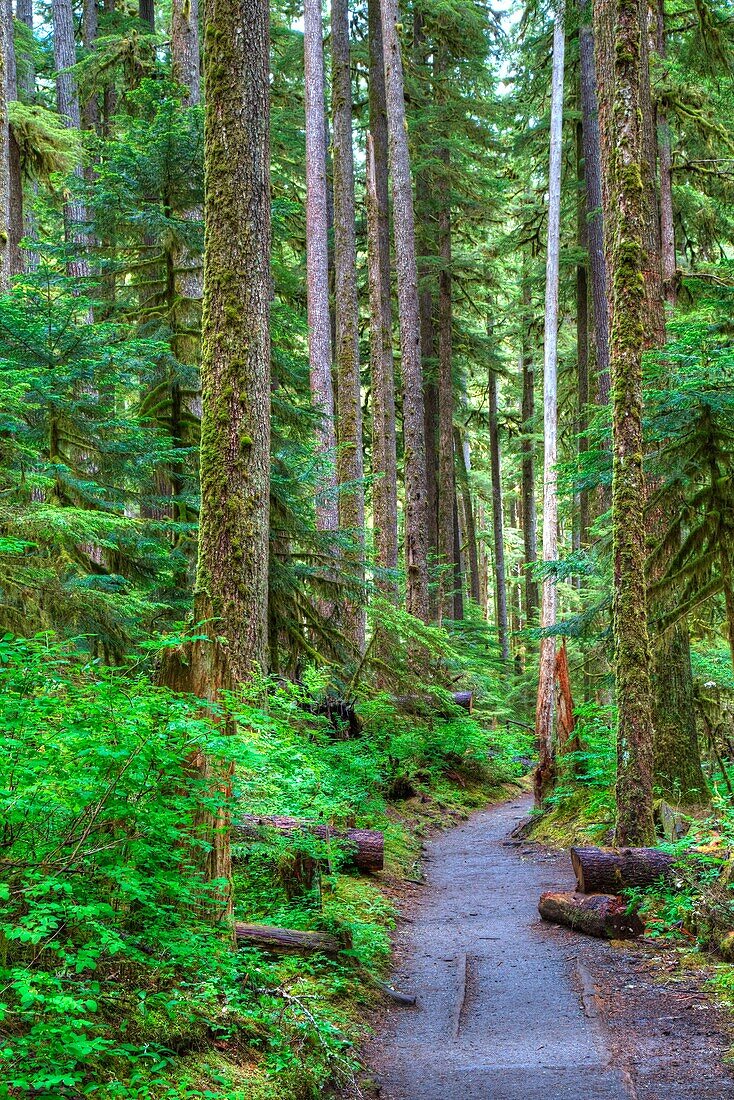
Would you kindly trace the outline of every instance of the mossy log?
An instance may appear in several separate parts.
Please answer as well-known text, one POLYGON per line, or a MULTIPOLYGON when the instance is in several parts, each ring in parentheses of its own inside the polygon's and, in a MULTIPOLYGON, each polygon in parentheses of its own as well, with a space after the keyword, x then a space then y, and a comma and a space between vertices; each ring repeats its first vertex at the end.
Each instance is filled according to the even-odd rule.
POLYGON ((235 841, 262 839, 264 832, 270 829, 282 835, 293 836, 300 834, 324 841, 334 840, 343 848, 346 862, 363 871, 372 872, 382 870, 384 865, 384 835, 381 831, 360 829, 340 829, 327 825, 282 815, 243 815, 232 825, 232 834, 235 841))
POLYGON ((670 854, 653 848, 605 848, 588 847, 571 849, 571 858, 579 892, 583 894, 615 894, 628 887, 647 887, 662 879, 668 879, 672 873, 674 860, 670 854))
MULTIPOLYGON (((448 708, 442 709, 433 698, 414 695, 392 697, 391 702, 395 708, 407 714, 414 714, 418 715, 431 714, 441 717, 450 717, 448 708)), ((467 711, 471 714, 473 710, 473 692, 469 691, 452 693, 453 705, 467 711)))
POLYGON ((258 924, 236 923, 234 927, 237 942, 252 945, 276 952, 318 952, 329 955, 336 955, 348 945, 333 935, 324 932, 290 929, 258 924))
POLYGON ((538 907, 541 917, 546 921, 562 925, 596 938, 619 939, 635 938, 643 933, 645 927, 638 915, 626 913, 626 904, 618 895, 545 892, 541 896, 538 907))

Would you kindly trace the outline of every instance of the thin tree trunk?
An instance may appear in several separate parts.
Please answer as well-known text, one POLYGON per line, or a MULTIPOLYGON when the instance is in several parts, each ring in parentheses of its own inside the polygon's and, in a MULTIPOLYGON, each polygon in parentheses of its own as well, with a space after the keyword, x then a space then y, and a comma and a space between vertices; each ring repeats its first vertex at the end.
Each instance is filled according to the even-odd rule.
MULTIPOLYGON (((98 15, 97 0, 84 0, 82 28, 83 44, 86 51, 91 52, 95 47, 98 34, 98 15)), ((83 112, 83 124, 85 129, 97 132, 100 120, 99 104, 96 94, 90 96, 84 105, 83 112)))
MULTIPOLYGON (((76 63, 75 27, 71 0, 53 0, 54 59, 56 68, 56 94, 58 111, 63 123, 68 129, 81 130, 81 118, 78 91, 74 74, 71 70, 76 63)), ((81 279, 89 276, 89 264, 84 254, 88 244, 86 228, 87 212, 83 203, 73 197, 64 205, 64 218, 67 244, 77 246, 81 254, 72 258, 66 267, 70 276, 81 279)), ((78 165, 73 172, 80 181, 83 177, 83 169, 78 165)))
MULTIPOLYGON (((20 245, 24 232, 23 185, 21 170, 20 149, 8 120, 7 127, 9 187, 8 228, 10 238, 8 244, 8 255, 10 275, 20 274, 24 269, 24 259, 20 245)), ((3 0, 6 8, 5 17, 9 29, 3 35, 6 106, 19 99, 13 28, 13 7, 12 0, 3 0)))
POLYGON ((439 254, 441 265, 439 277, 438 328, 438 540, 439 561, 442 568, 439 604, 439 617, 453 617, 454 605, 450 567, 455 558, 453 511, 456 494, 453 419, 454 413, 452 359, 452 297, 451 274, 452 253, 449 174, 450 164, 448 150, 441 150, 442 174, 438 187, 440 199, 438 223, 439 254))
MULTIPOLYGON (((30 53, 24 57, 22 84, 20 88, 23 101, 28 104, 34 104, 36 97, 36 79, 34 61, 30 53)), ((33 32, 33 0, 17 0, 16 9, 16 16, 20 22, 24 23, 31 33, 33 32)), ((33 211, 26 208, 23 215, 23 224, 22 235, 32 239, 36 238, 36 225, 33 211)), ((23 259, 23 269, 33 270, 38 264, 38 254, 29 250, 23 259)), ((33 181, 32 188, 33 194, 37 192, 38 186, 37 182, 33 181)), ((20 166, 18 157, 18 174, 20 177, 20 166)))
POLYGON ((640 182, 644 174, 643 161, 645 154, 644 89, 649 80, 645 42, 648 31, 639 5, 625 5, 621 0, 598 0, 594 10, 600 96, 605 101, 602 130, 602 163, 610 182, 605 194, 605 218, 609 248, 609 281, 613 291, 611 345, 611 364, 613 387, 613 445, 614 465, 612 499, 614 546, 614 608, 615 664, 618 709, 617 840, 621 845, 647 845, 653 841, 652 792, 653 739, 650 657, 646 607, 643 448, 642 425, 642 351, 648 319, 644 273, 650 264, 644 245, 646 204, 640 182))
POLYGON ((373 513, 376 563, 381 573, 378 577, 378 586, 391 600, 397 597, 396 575, 398 563, 396 434, 390 274, 390 247, 388 205, 388 141, 381 20, 378 0, 368 0, 370 47, 369 111, 370 131, 368 142, 367 177, 368 266, 370 290, 370 364, 372 383, 373 421, 373 513))
MULTIPOLYGON (((439 553, 439 403, 438 362, 434 308, 434 279, 432 275, 431 260, 436 251, 432 193, 434 181, 429 167, 424 164, 415 171, 416 241, 418 269, 421 359, 423 378, 426 467, 427 544, 429 553, 435 558, 439 553)), ((424 29, 424 14, 416 4, 413 11, 413 58, 414 80, 417 74, 422 74, 424 99, 429 99, 432 94, 427 70, 428 50, 424 29)), ((440 614, 440 600, 431 592, 431 615, 440 614)))
POLYGON ((502 660, 506 662, 510 660, 510 647, 507 600, 507 587, 504 545, 504 524, 498 415, 498 394, 497 375, 495 370, 489 369, 489 427, 494 549, 498 640, 502 660))
POLYGON ((530 299, 530 289, 526 273, 526 257, 522 257, 522 296, 521 341, 522 398, 521 475, 522 515, 525 572, 524 577, 526 623, 530 625, 535 622, 539 605, 538 583, 533 579, 532 568, 537 561, 537 516, 535 494, 535 468, 533 430, 535 377, 534 364, 528 338, 530 299))
MULTIPOLYGON (((104 83, 102 100, 103 100, 102 130, 103 136, 109 137, 111 132, 111 120, 117 108, 117 92, 113 80, 104 83)), ((109 15, 114 13, 116 9, 116 0, 103 0, 104 12, 109 15)))
POLYGON ((462 568, 462 537, 457 494, 454 493, 454 544, 453 619, 460 622, 464 617, 464 572, 462 568))
POLYGON ((454 446, 459 474, 458 478, 461 494, 466 534, 466 554, 469 565, 469 594, 474 601, 481 604, 481 574, 475 514, 469 479, 469 474, 471 466, 468 440, 462 440, 460 429, 454 427, 454 446))
MULTIPOLYGON (((549 175, 548 227, 544 345, 544 481, 543 504, 543 562, 554 562, 557 558, 557 530, 558 516, 557 493, 557 359, 562 141, 565 36, 564 25, 564 0, 560 0, 554 23, 549 175)), ((539 677, 536 716, 536 732, 539 750, 539 761, 535 776, 535 794, 537 805, 541 804, 554 782, 555 768, 553 736, 555 660, 555 637, 543 637, 540 644, 539 677)), ((555 577, 549 576, 543 581, 540 625, 544 628, 554 627, 557 617, 557 591, 555 577)))
MULTIPOLYGON (((674 218, 672 188, 672 148, 670 123, 659 105, 657 111, 657 131, 660 198, 660 219, 662 286, 664 298, 674 307, 677 300, 677 284, 674 218)), ((664 5, 662 0, 657 0, 656 9, 657 22, 656 31, 656 51, 659 58, 665 59, 667 53, 664 5)))
POLYGON ((594 336, 597 376, 596 394, 599 405, 608 405, 610 392, 609 357, 609 309, 604 239, 600 137, 597 96, 596 68, 594 53, 594 34, 590 21, 590 0, 580 0, 579 52, 580 56, 580 82, 585 188, 586 192, 589 271, 592 295, 594 336))
MULTIPOLYGON (((331 15, 332 67, 334 212, 335 285, 338 443, 337 473, 340 487, 339 506, 339 526, 349 533, 353 546, 346 558, 361 589, 364 581, 364 538, 365 510, 363 480, 362 422, 356 265, 354 169, 352 141, 352 92, 351 87, 348 0, 332 0, 331 15)), ((365 606, 361 591, 350 603, 345 616, 345 629, 355 650, 361 654, 365 641, 365 606)))
POLYGON ((390 166, 392 175, 393 213, 400 327, 403 407, 407 610, 425 622, 429 616, 427 553, 427 525, 425 459, 424 411, 420 349, 420 326, 413 201, 403 86, 402 62, 395 0, 382 0, 381 11, 385 64, 390 166))
POLYGON ((317 433, 318 447, 323 464, 322 493, 316 501, 316 519, 318 528, 324 532, 338 529, 338 509, 335 466, 336 456, 336 441, 334 419, 334 397, 331 370, 332 359, 329 302, 328 224, 326 163, 323 38, 321 0, 305 0, 304 9, 305 110, 306 148, 306 239, 310 382, 313 403, 321 418, 317 433))
POLYGON ((11 248, 11 176, 10 153, 10 132, 8 112, 8 106, 12 93, 9 83, 12 50, 12 10, 7 3, 3 2, 0 18, 0 218, 0 293, 6 293, 9 287, 12 263, 11 248))
MULTIPOLYGON (((586 434, 588 426, 589 380, 588 280, 586 262, 582 261, 577 266, 576 293, 577 317, 577 392, 578 414, 577 424, 579 457, 581 460, 588 449, 586 434)), ((587 197, 584 186, 584 163, 581 125, 577 123, 577 157, 578 179, 580 184, 578 196, 578 244, 581 252, 587 251, 589 240, 587 217, 587 197)), ((575 549, 579 550, 588 545, 588 535, 590 523, 589 491, 582 487, 578 494, 578 509, 575 528, 575 549)))
MULTIPOLYGON (((194 620, 205 625, 208 640, 193 643, 186 661, 170 662, 164 677, 172 686, 193 690, 200 698, 216 701, 222 690, 234 688, 266 665, 269 524, 270 402, 270 289, 269 76, 269 7, 263 0, 207 0, 204 16, 207 105, 205 120, 205 202, 206 234, 202 352, 201 508, 198 563, 194 604, 194 620)), ((230 779, 227 768, 201 756, 194 762, 203 778, 223 794, 223 807, 200 822, 202 837, 211 846, 203 856, 207 878, 231 882, 231 855, 227 801, 230 779)), ((231 890, 221 892, 222 916, 231 913, 231 890)))

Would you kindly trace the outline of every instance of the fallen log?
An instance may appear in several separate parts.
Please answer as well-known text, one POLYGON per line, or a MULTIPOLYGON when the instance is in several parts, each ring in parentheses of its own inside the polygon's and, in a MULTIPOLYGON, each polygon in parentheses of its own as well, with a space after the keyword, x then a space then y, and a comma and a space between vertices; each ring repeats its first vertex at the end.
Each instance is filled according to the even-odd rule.
POLYGON ((650 886, 661 879, 669 879, 672 873, 674 860, 670 854, 653 848, 625 848, 621 849, 588 847, 571 849, 571 858, 579 892, 583 894, 615 894, 626 888, 650 886))
POLYGON ((330 955, 335 955, 348 946, 336 937, 325 932, 295 930, 266 925, 241 923, 235 923, 235 935, 238 943, 246 943, 276 952, 319 952, 330 955))
MULTIPOLYGON (((441 708, 436 699, 428 696, 407 695, 409 696, 395 696, 390 700, 396 709, 408 714, 421 715, 433 714, 442 717, 450 717, 450 712, 447 707, 441 708)), ((469 691, 455 692, 451 696, 454 706, 466 710, 471 714, 473 710, 473 692, 469 691)))
POLYGON ((538 909, 543 920, 562 925, 596 938, 619 939, 635 938, 644 932, 644 926, 638 915, 626 913, 626 903, 617 895, 545 892, 540 898, 538 909))
POLYGON ((242 841, 262 839, 265 830, 270 829, 282 835, 293 836, 300 834, 315 837, 321 841, 337 841, 344 852, 346 862, 363 871, 382 871, 384 864, 384 835, 381 831, 360 829, 339 829, 331 826, 282 815, 245 815, 232 825, 232 833, 234 841, 242 841))

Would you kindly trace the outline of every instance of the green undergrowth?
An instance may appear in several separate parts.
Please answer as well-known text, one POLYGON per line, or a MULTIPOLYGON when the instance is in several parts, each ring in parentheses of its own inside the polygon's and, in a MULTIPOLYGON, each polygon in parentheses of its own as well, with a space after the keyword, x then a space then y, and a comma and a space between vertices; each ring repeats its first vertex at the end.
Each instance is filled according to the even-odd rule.
POLYGON ((366 695, 357 708, 363 727, 358 736, 307 709, 327 683, 313 673, 301 687, 265 683, 223 702, 237 732, 211 720, 196 700, 174 696, 137 669, 110 669, 43 636, 26 639, 0 638, 0 720, 4 742, 0 775, 0 1096, 58 1100, 78 1097, 237 1100, 307 1100, 331 1089, 354 1091, 365 1008, 381 996, 376 983, 388 972, 396 884, 418 874, 421 839, 432 829, 470 811, 521 775, 529 746, 437 697, 442 714, 401 715, 387 695, 366 695), (219 797, 189 763, 200 752, 232 764, 234 812, 290 814, 332 824, 383 829, 386 841, 386 869, 379 875, 359 875, 349 867, 349 852, 338 844, 265 835, 235 849, 235 918, 335 933, 346 946, 340 956, 304 955, 275 957, 249 947, 237 949, 204 918, 218 902, 217 885, 203 883, 197 870, 205 840, 195 824, 204 810, 216 809, 219 797))

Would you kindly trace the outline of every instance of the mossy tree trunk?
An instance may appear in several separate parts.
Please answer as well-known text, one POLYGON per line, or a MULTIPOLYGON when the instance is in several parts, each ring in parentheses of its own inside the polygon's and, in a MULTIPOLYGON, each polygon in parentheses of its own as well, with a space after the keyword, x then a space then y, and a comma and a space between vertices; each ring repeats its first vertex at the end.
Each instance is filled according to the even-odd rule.
POLYGON ((8 106, 12 93, 9 78, 9 62, 13 48, 12 43, 13 28, 12 11, 8 4, 4 3, 0 16, 0 293, 4 293, 8 290, 12 264, 11 231, 11 160, 8 106))
MULTIPOLYGON (((216 701, 224 690, 235 688, 265 667, 269 533, 270 393, 270 339, 269 10, 265 0, 207 0, 205 11, 205 77, 207 92, 205 123, 205 242, 202 356, 201 497, 199 548, 193 613, 207 639, 195 642, 183 661, 170 664, 163 677, 172 686, 192 691, 204 700, 216 701)), ((207 878, 230 881, 231 871, 226 769, 202 755, 194 762, 205 779, 224 793, 224 809, 200 822, 202 838, 208 842, 204 868, 207 878)), ((226 915, 232 903, 227 890, 222 895, 222 912, 226 915)))
POLYGON ((603 96, 606 100, 602 130, 603 163, 610 182, 605 192, 604 214, 608 236, 608 268, 612 293, 611 363, 613 414, 613 474, 612 507, 614 546, 614 610, 615 668, 619 719, 617 757, 617 841, 623 845, 649 845, 654 839, 652 807, 653 735, 649 640, 647 630, 642 412, 642 356, 647 318, 644 245, 646 205, 644 189, 645 123, 643 116, 646 85, 650 86, 644 39, 646 32, 645 10, 638 0, 600 0, 594 11, 600 77, 604 74, 603 96))
MULTIPOLYGON (((331 0, 333 147, 334 237, 338 448, 337 473, 339 485, 339 526, 349 534, 351 546, 345 557, 356 584, 362 587, 364 580, 364 528, 365 518, 361 391, 359 346, 355 227, 355 195, 352 132, 352 93, 351 84, 348 0, 331 0)), ((349 600, 344 615, 344 628, 354 651, 362 653, 365 642, 365 615, 364 600, 360 591, 349 600)))
POLYGON ((429 618, 425 435, 414 211, 397 10, 395 0, 381 0, 381 12, 385 65, 390 167, 392 177, 393 215, 400 329, 404 450, 406 602, 408 611, 424 621, 429 618))
MULTIPOLYGON (((63 124, 70 129, 81 130, 80 102, 75 74, 72 70, 77 63, 74 15, 71 0, 53 0, 52 10, 54 49, 54 62, 56 69, 56 92, 57 108, 63 124)), ((76 246, 80 254, 72 258, 67 265, 69 275, 78 278, 87 278, 90 273, 88 261, 85 254, 88 243, 87 228, 87 211, 82 201, 72 196, 64 205, 64 220, 67 243, 76 246)), ((74 168, 74 174, 80 181, 83 177, 83 168, 79 165, 74 168)))

